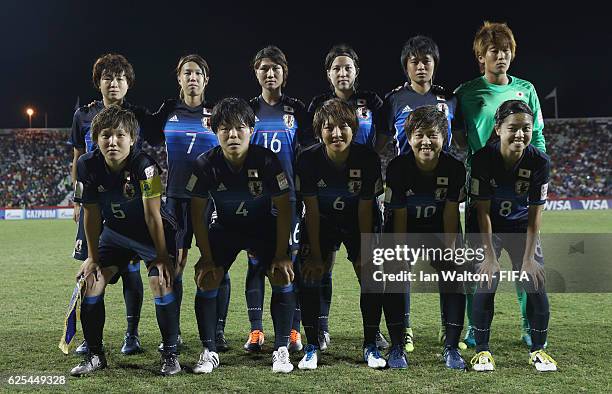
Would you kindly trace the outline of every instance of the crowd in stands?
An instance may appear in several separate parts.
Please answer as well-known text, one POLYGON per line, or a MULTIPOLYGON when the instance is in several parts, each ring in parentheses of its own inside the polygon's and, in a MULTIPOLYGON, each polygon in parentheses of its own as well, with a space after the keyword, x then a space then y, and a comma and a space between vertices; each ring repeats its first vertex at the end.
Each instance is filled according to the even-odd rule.
MULTIPOLYGON (((68 143, 69 129, 8 129, 0 131, 0 207, 25 207, 57 205, 68 200, 72 189, 70 177, 70 168, 73 154, 72 147, 68 143)), ((573 119, 547 120, 544 132, 547 143, 547 150, 552 162, 551 180, 549 188, 549 197, 556 198, 612 196, 612 168, 609 157, 612 150, 612 118, 593 118, 589 119, 573 119)), ((142 148, 150 154, 165 168, 166 154, 163 146, 154 148, 145 143, 142 148)), ((383 167, 393 155, 394 148, 390 145, 383 155, 383 167)), ((164 184, 166 171, 163 176, 164 184)))

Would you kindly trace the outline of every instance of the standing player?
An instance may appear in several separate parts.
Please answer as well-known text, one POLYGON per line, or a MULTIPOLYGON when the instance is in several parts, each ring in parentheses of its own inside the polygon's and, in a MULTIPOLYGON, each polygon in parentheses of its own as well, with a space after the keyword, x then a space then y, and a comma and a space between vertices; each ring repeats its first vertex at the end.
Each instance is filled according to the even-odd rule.
MULTIPOLYGON (((388 224, 392 232, 400 234, 411 233, 421 240, 414 243, 418 245, 423 243, 430 247, 454 249, 456 237, 460 231, 459 222, 459 203, 464 196, 465 170, 462 162, 443 150, 447 138, 448 121, 444 113, 435 106, 422 106, 413 110, 406 121, 405 130, 411 152, 398 156, 390 162, 387 170, 385 200, 386 206, 393 211, 392 222, 388 224), (444 233, 444 244, 435 237, 444 233)), ((445 333, 443 357, 447 368, 464 370, 466 366, 458 350, 459 339, 462 331, 465 311, 465 297, 462 283, 441 279, 439 286, 442 310, 445 326, 445 333)), ((431 265, 439 271, 453 271, 459 268, 453 261, 431 261, 431 265)))
MULTIPOLYGON (((380 213, 376 199, 383 191, 379 157, 374 151, 360 144, 352 144, 353 130, 358 130, 358 119, 353 108, 340 99, 331 99, 322 104, 316 111, 313 122, 313 129, 322 142, 304 151, 298 158, 296 170, 296 188, 304 200, 305 213, 301 243, 302 279, 300 291, 303 322, 308 341, 304 356, 298 365, 299 369, 316 369, 318 364, 321 287, 323 272, 329 272, 330 256, 340 243, 344 243, 358 279, 361 283, 362 271, 368 268, 361 260, 361 235, 375 233, 380 227, 380 213)), ((361 291, 360 302, 364 331, 363 356, 369 368, 383 368, 388 364, 380 354, 375 342, 382 311, 383 295, 376 292, 361 291)), ((393 368, 405 368, 407 364, 402 350, 403 332, 401 304, 394 314, 386 316, 393 344, 388 365, 393 368)))
MULTIPOLYGON (((267 46, 256 54, 252 62, 252 66, 261 89, 261 94, 249 101, 256 117, 254 132, 251 142, 269 149, 277 155, 291 185, 290 201, 292 213, 292 229, 290 241, 293 255, 297 253, 298 246, 299 218, 301 211, 297 206, 293 183, 293 168, 296 154, 299 148, 314 143, 313 138, 309 138, 306 132, 309 128, 304 104, 299 100, 284 95, 281 90, 287 85, 288 71, 288 64, 285 54, 276 46, 267 46)), ((262 323, 265 273, 257 260, 250 253, 245 290, 249 318, 251 325, 251 331, 244 347, 246 351, 260 351, 264 340, 263 327, 262 323)), ((298 304, 294 313, 289 346, 290 351, 302 351, 300 329, 300 310, 298 304)))
MULTIPOLYGON (((106 54, 97 59, 93 67, 92 75, 93 85, 102 93, 102 100, 80 108, 74 113, 70 142, 74 150, 71 172, 73 185, 76 181, 77 161, 84 153, 92 151, 95 147, 96 143, 91 134, 91 124, 94 117, 107 106, 114 105, 119 105, 134 112, 141 123, 145 112, 142 108, 134 106, 125 101, 125 96, 129 88, 133 86, 135 79, 133 67, 124 56, 117 54, 106 54)), ((143 285, 140 273, 140 265, 139 260, 125 266, 121 274, 123 285, 123 292, 126 308, 127 329, 121 351, 125 355, 135 354, 141 350, 138 329, 143 298, 143 285)), ((85 261, 88 256, 88 247, 83 225, 82 208, 78 202, 74 204, 74 213, 73 217, 78 226, 75 246, 73 256, 76 260, 85 261)), ((88 350, 86 340, 76 350, 76 354, 86 354, 88 350)), ((136 141, 138 147, 140 142, 136 141)))
POLYGON ((99 148, 82 156, 77 163, 77 181, 75 185, 75 200, 83 205, 83 217, 85 232, 88 243, 88 256, 77 273, 77 278, 84 277, 87 282, 80 315, 84 336, 89 348, 83 361, 71 370, 71 375, 78 376, 91 373, 107 366, 102 340, 105 317, 104 293, 107 284, 116 282, 118 273, 136 257, 144 260, 147 266, 150 286, 155 298, 156 315, 165 346, 162 356, 161 375, 173 375, 181 370, 177 357, 176 344, 178 327, 177 322, 177 307, 172 285, 174 274, 173 257, 175 236, 172 218, 166 215, 161 204, 162 189, 159 165, 145 153, 133 150, 138 124, 132 112, 113 105, 102 110, 93 120, 91 126, 91 136, 99 148))
POLYGON ((218 103, 212 110, 211 125, 218 138, 220 145, 198 157, 186 188, 192 195, 192 221, 197 243, 201 256, 195 267, 197 290, 195 307, 200 337, 204 348, 197 364, 193 369, 194 373, 209 373, 219 365, 214 336, 217 312, 217 297, 219 284, 241 250, 249 250, 266 271, 272 286, 271 312, 275 330, 275 350, 273 354, 273 372, 289 373, 293 370, 287 347, 290 335, 292 318, 296 303, 292 282, 294 277, 291 259, 288 252, 292 211, 290 207, 289 197, 291 186, 276 155, 268 149, 250 144, 255 124, 255 115, 244 99, 226 98, 218 103), (209 227, 204 215, 210 198, 213 200, 218 215, 209 227))
MULTIPOLYGON (((183 283, 182 278, 193 236, 190 206, 191 200, 185 189, 195 159, 201 154, 218 145, 218 141, 210 126, 211 104, 205 101, 205 90, 210 78, 210 69, 208 64, 200 55, 190 54, 180 58, 176 70, 176 74, 179 86, 179 99, 166 100, 157 112, 150 117, 143 128, 143 134, 146 140, 153 145, 165 143, 167 155, 168 172, 166 209, 176 218, 178 226, 177 237, 177 268, 174 288, 179 310, 179 332, 180 334, 180 311, 183 295, 183 283)), ((229 299, 229 274, 221 284, 218 299, 220 303, 218 309, 220 323, 217 327, 217 345, 220 350, 228 350, 224 334, 224 325, 229 299)), ((179 346, 183 342, 179 334, 179 346)))
MULTIPOLYGON (((495 23, 485 22, 476 34, 473 44, 473 50, 481 72, 481 76, 463 84, 456 89, 455 93, 459 101, 461 116, 464 121, 468 147, 468 178, 471 156, 483 147, 489 139, 493 131, 495 123, 494 114, 498 107, 505 101, 518 99, 526 102, 535 115, 531 143, 542 152, 546 152, 545 141, 542 131, 544 126, 540 105, 534 86, 529 82, 507 74, 510 64, 514 60, 516 52, 516 44, 512 31, 505 23, 495 23)), ((531 341, 526 310, 526 297, 523 290, 517 285, 517 291, 522 317, 522 340, 530 347, 531 341)), ((467 300, 468 326, 465 341, 470 347, 475 345, 472 328, 471 307, 473 289, 468 289, 467 300)), ((477 225, 475 205, 471 202, 466 212, 466 228, 468 233, 472 233, 477 225)))
POLYGON ((472 161, 471 195, 475 201, 479 229, 485 252, 485 259, 478 269, 479 274, 487 275, 488 279, 480 283, 474 296, 473 313, 477 354, 472 359, 473 369, 477 371, 491 371, 495 369, 495 363, 489 348, 490 327, 494 316, 494 296, 498 284, 499 260, 502 248, 509 253, 513 270, 528 274, 528 280, 519 281, 519 285, 526 290, 527 314, 530 330, 531 343, 529 363, 539 371, 557 371, 556 362, 544 352, 550 315, 548 299, 544 287, 544 263, 539 235, 549 179, 550 163, 548 156, 530 144, 534 130, 534 113, 523 100, 510 100, 503 103, 495 113, 495 131, 501 141, 487 145, 474 154, 472 161))
MULTIPOLYGON (((435 105, 447 118, 447 133, 443 150, 449 150, 452 137, 451 130, 451 123, 453 119, 457 100, 441 86, 433 85, 435 74, 439 66, 440 58, 438 46, 431 38, 423 36, 416 36, 409 39, 403 46, 400 58, 402 68, 408 80, 402 85, 386 94, 382 110, 381 123, 377 137, 376 150, 381 153, 390 137, 394 137, 397 142, 397 149, 400 155, 411 152, 408 135, 406 135, 404 127, 408 116, 416 108, 427 105, 435 105)), ((413 332, 410 319, 410 290, 405 293, 406 321, 406 351, 410 352, 414 351, 413 338, 413 332)), ((439 339, 444 342, 445 317, 441 314, 441 328, 439 339)), ((444 309, 441 303, 441 312, 444 309)), ((391 220, 387 216, 386 221, 391 220)))
MULTIPOLYGON (((349 104, 356 112, 359 122, 358 129, 353 138, 353 142, 367 146, 373 149, 376 135, 375 123, 378 112, 382 105, 382 101, 376 92, 357 90, 357 79, 360 71, 358 54, 348 45, 340 44, 332 47, 325 58, 325 67, 327 78, 331 85, 332 91, 313 98, 308 109, 309 113, 314 114, 323 103, 332 98, 338 98, 349 104)), ((329 344, 330 340, 328 321, 332 297, 332 271, 336 251, 330 255, 329 270, 323 274, 322 283, 321 315, 319 316, 320 338, 320 349, 325 350, 329 344)), ((379 348, 388 348, 388 343, 379 331, 375 342, 379 348)))

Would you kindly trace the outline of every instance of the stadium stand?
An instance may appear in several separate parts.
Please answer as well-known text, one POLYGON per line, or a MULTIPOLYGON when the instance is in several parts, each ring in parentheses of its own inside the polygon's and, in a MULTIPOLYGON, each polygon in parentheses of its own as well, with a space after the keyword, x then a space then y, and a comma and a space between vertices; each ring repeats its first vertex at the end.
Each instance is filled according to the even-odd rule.
MULTIPOLYGON (((0 207, 11 208, 64 205, 70 201, 72 189, 70 177, 70 165, 72 158, 72 147, 67 143, 70 129, 2 129, 0 133, 0 207)), ((547 142, 547 149, 552 161, 551 183, 549 189, 549 197, 554 198, 604 197, 612 196, 612 168, 610 164, 609 153, 612 149, 612 118, 586 118, 582 119, 549 119, 545 121, 545 135, 547 142)), ((166 157, 164 147, 152 147, 145 143, 142 148, 154 157, 165 168, 166 157)), ((393 157, 394 147, 390 144, 383 158, 383 167, 393 157)), ((463 152, 457 152, 461 157, 463 152)), ((165 170, 163 180, 165 185, 165 170)))

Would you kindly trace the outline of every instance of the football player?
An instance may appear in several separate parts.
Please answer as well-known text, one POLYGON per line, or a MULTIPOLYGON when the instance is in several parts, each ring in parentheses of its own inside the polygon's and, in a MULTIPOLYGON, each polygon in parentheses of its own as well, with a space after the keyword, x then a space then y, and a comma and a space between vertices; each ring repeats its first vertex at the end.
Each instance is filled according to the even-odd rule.
POLYGON ((474 295, 472 316, 474 325, 477 354, 472 359, 473 369, 477 371, 491 371, 495 369, 495 362, 489 348, 490 329, 494 314, 494 298, 499 279, 500 266, 498 260, 504 248, 509 254, 513 270, 525 273, 528 277, 517 282, 526 292, 527 313, 531 342, 529 363, 539 371, 556 371, 556 362, 544 351, 550 314, 548 298, 544 286, 544 261, 539 236, 549 180, 550 158, 530 143, 534 132, 535 114, 528 104, 521 100, 510 100, 503 103, 495 113, 495 132, 500 141, 486 145, 472 156, 472 174, 470 192, 475 202, 481 239, 485 252, 485 258, 478 268, 478 273, 484 276, 474 295))
MULTIPOLYGON (((288 77, 288 63, 285 55, 277 46, 268 46, 257 52, 252 61, 252 66, 262 93, 249 101, 256 117, 252 143, 269 149, 277 155, 291 186, 290 201, 292 212, 292 230, 290 240, 293 256, 297 254, 299 229, 299 217, 302 213, 301 204, 297 203, 293 185, 295 157, 299 149, 314 143, 304 105, 301 101, 283 94, 283 90, 286 86, 288 77)), ((244 347, 248 352, 260 351, 264 340, 262 320, 265 272, 253 256, 249 254, 249 261, 245 290, 249 318, 251 325, 251 331, 244 347)), ((300 331, 300 310, 298 304, 294 314, 289 346, 290 352, 303 350, 300 331)))
MULTIPOLYGON (((125 57, 119 54, 105 54, 97 59, 92 69, 92 80, 95 88, 99 90, 102 96, 102 100, 93 102, 89 105, 80 107, 74 114, 70 139, 70 143, 73 147, 73 158, 71 172, 73 185, 76 181, 77 161, 82 155, 95 149, 96 143, 91 134, 91 124, 94 117, 107 106, 114 105, 120 105, 124 108, 132 110, 136 115, 138 120, 141 124, 146 112, 143 108, 131 105, 125 99, 128 90, 134 85, 135 77, 134 71, 132 66, 125 57)), ((141 350, 138 328, 143 298, 143 285, 140 273, 140 265, 139 260, 127 265, 121 273, 126 310, 127 328, 121 351, 125 355, 135 354, 141 350)), ((73 256, 76 260, 85 261, 88 256, 88 247, 83 225, 82 208, 79 203, 75 203, 73 218, 78 225, 76 240, 73 256)), ((76 350, 76 354, 86 354, 88 350, 86 340, 76 350)), ((139 139, 137 145, 141 144, 139 139)))
POLYGON ((77 163, 77 181, 75 185, 75 200, 83 205, 83 219, 88 248, 88 256, 77 273, 77 279, 84 277, 87 282, 80 315, 84 336, 89 349, 83 361, 71 370, 71 375, 79 376, 91 373, 107 366, 102 340, 105 316, 104 292, 107 284, 116 282, 119 273, 135 258, 143 259, 147 266, 150 286, 155 298, 156 315, 164 344, 161 371, 161 375, 173 375, 181 370, 177 357, 176 345, 178 328, 177 305, 173 291, 175 235, 174 220, 162 209, 161 198, 162 189, 159 166, 152 158, 143 152, 134 149, 138 124, 132 112, 112 104, 93 118, 90 135, 99 148, 80 157, 77 163))
MULTIPOLYGON (((302 284, 300 288, 302 318, 308 341, 304 356, 298 365, 299 369, 317 369, 320 347, 319 326, 322 275, 330 270, 330 258, 339 244, 344 243, 359 281, 368 268, 361 258, 361 235, 379 232, 381 219, 376 199, 383 191, 379 156, 374 151, 363 145, 352 143, 354 131, 358 130, 358 118, 353 107, 340 99, 336 98, 325 102, 316 110, 313 122, 313 129, 322 142, 305 150, 298 158, 296 169, 296 189, 304 199, 305 215, 302 225, 301 254, 302 284)), ((364 330, 363 351, 364 360, 370 368, 384 368, 388 363, 381 355, 376 345, 376 335, 380 322, 383 305, 383 295, 376 292, 361 291, 360 302, 364 330)), ((390 367, 406 367, 397 364, 394 356, 400 354, 392 349, 399 349, 402 355, 403 327, 402 310, 396 308, 398 313, 385 316, 393 344, 389 363, 390 367)))
MULTIPOLYGON (((546 152, 545 141, 542 131, 544 126, 540 105, 534 86, 529 82, 508 74, 509 67, 516 55, 516 43, 511 29, 504 23, 495 23, 485 22, 476 34, 473 44, 474 53, 482 75, 459 86, 455 91, 459 104, 459 114, 465 126, 465 134, 462 138, 467 139, 468 151, 467 167, 469 179, 471 156, 483 147, 491 136, 495 124, 494 113, 504 101, 517 99, 526 102, 534 114, 531 144, 543 152, 546 152)), ((526 310, 526 295, 518 285, 516 289, 522 316, 522 341, 531 348, 531 341, 526 310)), ((467 303, 468 329, 464 340, 469 347, 475 345, 471 313, 472 294, 474 290, 473 286, 467 289, 467 303)), ((475 233, 477 224, 475 205, 469 202, 466 212, 466 233, 475 233)), ((470 184, 468 179, 468 189, 470 184)))
MULTIPOLYGON (((357 89, 357 81, 360 70, 358 54, 350 46, 343 44, 332 46, 325 58, 325 71, 332 90, 313 98, 308 109, 309 113, 314 114, 323 103, 332 98, 338 98, 346 102, 353 107, 358 117, 359 123, 357 132, 353 137, 353 142, 367 146, 373 149, 376 135, 375 125, 378 112, 382 105, 382 101, 376 93, 357 89)), ((332 297, 332 272, 335 255, 335 250, 330 257, 329 271, 324 273, 321 284, 321 313, 319 317, 320 339, 320 349, 325 350, 330 342, 329 327, 328 323, 332 297)), ((382 334, 377 332, 376 344, 381 349, 388 348, 388 343, 382 334)))
MULTIPOLYGON (((434 105, 416 107, 407 118, 404 132, 407 137, 411 151, 392 160, 387 168, 385 200, 386 206, 392 213, 386 226, 388 231, 400 234, 409 233, 413 235, 408 238, 416 245, 424 244, 430 247, 454 249, 457 235, 460 231, 459 216, 459 203, 464 198, 465 170, 462 162, 443 150, 446 143, 448 124, 447 116, 434 105)), ((466 366, 458 350, 459 340, 463 326, 465 310, 465 299, 462 282, 441 279, 438 284, 445 327, 445 333, 443 357, 447 368, 464 370, 466 366)), ((451 261, 433 260, 430 264, 439 271, 459 270, 460 266, 451 261)))
POLYGON ((249 250, 265 270, 272 286, 271 312, 275 330, 275 340, 272 371, 286 373, 293 371, 287 346, 289 342, 293 314, 296 303, 292 282, 294 278, 293 266, 289 251, 289 240, 292 214, 289 199, 291 185, 276 155, 268 149, 250 143, 255 124, 255 115, 246 101, 235 98, 227 98, 220 101, 213 109, 211 117, 211 128, 216 133, 220 145, 201 155, 196 160, 193 172, 186 186, 192 197, 192 222, 197 244, 201 255, 195 267, 195 279, 197 287, 195 306, 197 322, 203 349, 198 362, 193 369, 194 373, 209 373, 220 364, 214 339, 217 311, 217 297, 219 285, 241 250, 249 250), (205 213, 209 200, 214 202, 217 214, 209 228, 205 213))

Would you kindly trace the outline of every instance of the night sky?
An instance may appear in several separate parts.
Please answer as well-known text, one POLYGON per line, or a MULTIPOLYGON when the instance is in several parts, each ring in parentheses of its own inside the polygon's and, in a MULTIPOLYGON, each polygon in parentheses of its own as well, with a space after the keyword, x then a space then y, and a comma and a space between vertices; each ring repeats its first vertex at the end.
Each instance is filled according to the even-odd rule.
POLYGON ((392 2, 376 1, 367 7, 361 2, 326 2, 252 1, 247 8, 234 1, 206 2, 166 2, 155 6, 153 2, 73 1, 4 1, 0 3, 1 54, 0 128, 27 127, 26 106, 31 105, 37 112, 33 119, 33 127, 42 127, 47 112, 49 127, 70 127, 77 95, 82 105, 100 97, 91 82, 91 67, 98 56, 109 51, 124 54, 134 66, 137 81, 126 96, 129 101, 155 110, 164 98, 177 97, 178 89, 174 69, 180 56, 192 52, 200 53, 211 65, 211 77, 206 93, 207 101, 233 95, 250 98, 261 92, 250 66, 251 57, 266 44, 278 45, 286 54, 289 62, 288 84, 284 92, 305 102, 328 89, 323 68, 324 57, 331 46, 343 42, 353 46, 361 60, 360 87, 382 95, 405 81, 399 62, 401 47, 408 38, 417 34, 430 35, 440 46, 441 60, 435 82, 453 90, 459 83, 478 77, 478 68, 471 47, 474 34, 484 20, 507 22, 514 32, 517 42, 517 56, 508 73, 533 82, 538 92, 545 117, 554 116, 554 102, 543 98, 557 86, 560 117, 612 116, 612 49, 612 29, 604 10, 584 5, 545 7, 534 3, 492 2, 486 7, 455 6, 446 9, 443 2, 423 2, 429 6, 416 7, 414 1, 392 2))

